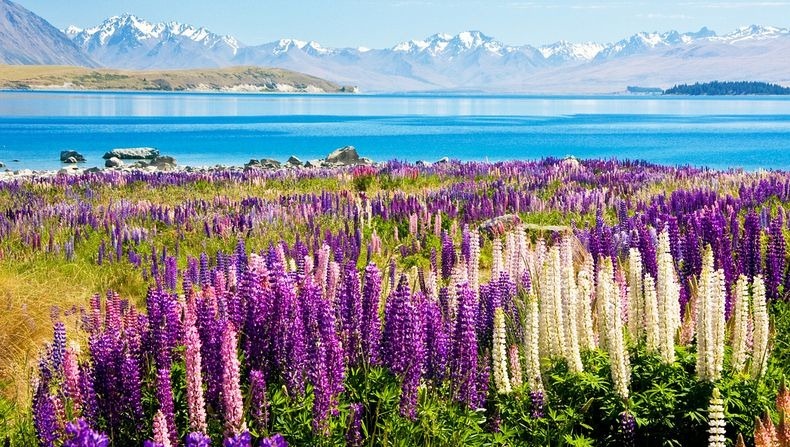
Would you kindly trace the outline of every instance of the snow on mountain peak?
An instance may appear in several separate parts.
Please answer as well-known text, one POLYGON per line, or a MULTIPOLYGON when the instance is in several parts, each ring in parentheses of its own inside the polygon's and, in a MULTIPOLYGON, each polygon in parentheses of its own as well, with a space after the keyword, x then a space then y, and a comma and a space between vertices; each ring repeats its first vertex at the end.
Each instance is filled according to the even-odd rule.
POLYGON ((118 16, 114 16, 107 19, 99 25, 84 30, 70 26, 65 33, 79 45, 86 45, 90 43, 95 46, 106 46, 111 38, 119 38, 133 42, 142 42, 150 39, 157 40, 162 40, 174 37, 182 37, 201 44, 207 47, 212 48, 221 43, 229 47, 234 54, 242 46, 236 39, 230 36, 223 36, 215 34, 203 27, 198 27, 173 21, 153 23, 128 13, 118 16))
POLYGON ((446 33, 438 33, 430 36, 423 40, 413 40, 399 43, 393 47, 391 51, 417 54, 420 53, 426 53, 435 56, 446 53, 452 56, 468 51, 483 48, 493 53, 500 53, 505 46, 501 43, 479 31, 464 31, 454 36, 446 33))
POLYGON ((573 43, 565 40, 561 40, 553 44, 540 47, 538 50, 543 56, 546 59, 561 61, 589 61, 595 58, 596 55, 606 48, 606 45, 598 43, 592 42, 573 43))
POLYGON ((776 38, 790 34, 790 30, 785 28, 781 28, 770 26, 750 25, 752 26, 743 26, 732 32, 721 36, 715 40, 723 41, 729 43, 734 43, 752 40, 763 40, 776 38))

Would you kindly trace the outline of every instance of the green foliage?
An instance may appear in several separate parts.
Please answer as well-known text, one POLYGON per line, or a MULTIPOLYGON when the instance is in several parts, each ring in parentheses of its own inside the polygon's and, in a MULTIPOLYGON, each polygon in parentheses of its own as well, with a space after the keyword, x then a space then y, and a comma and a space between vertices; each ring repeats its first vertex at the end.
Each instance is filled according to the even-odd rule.
POLYGON ((677 85, 664 91, 664 95, 690 95, 694 96, 707 95, 715 96, 720 95, 786 95, 790 94, 790 88, 775 84, 763 82, 749 81, 738 81, 732 82, 712 81, 714 82, 700 83, 698 82, 692 85, 686 84, 677 85))

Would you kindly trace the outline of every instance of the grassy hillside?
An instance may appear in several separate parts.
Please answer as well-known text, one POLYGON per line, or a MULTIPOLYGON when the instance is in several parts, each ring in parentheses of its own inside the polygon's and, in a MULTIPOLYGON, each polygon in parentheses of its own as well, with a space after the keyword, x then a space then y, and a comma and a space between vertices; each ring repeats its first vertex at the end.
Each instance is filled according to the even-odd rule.
POLYGON ((0 65, 0 88, 9 89, 39 89, 134 90, 180 91, 189 90, 246 91, 276 92, 281 91, 334 92, 351 91, 336 84, 317 77, 282 69, 253 67, 248 66, 217 69, 165 70, 141 71, 102 69, 92 69, 80 67, 62 66, 0 65))

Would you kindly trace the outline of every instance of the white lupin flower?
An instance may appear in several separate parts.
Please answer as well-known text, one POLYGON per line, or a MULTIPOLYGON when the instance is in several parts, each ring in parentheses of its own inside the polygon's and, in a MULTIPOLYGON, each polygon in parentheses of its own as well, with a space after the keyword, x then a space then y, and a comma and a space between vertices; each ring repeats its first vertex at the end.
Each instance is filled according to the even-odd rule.
POLYGON ((604 320, 604 326, 606 330, 606 347, 611 365, 611 371, 615 392, 624 400, 629 397, 630 375, 630 364, 628 354, 625 348, 623 329, 623 324, 618 294, 615 288, 613 267, 611 259, 607 257, 602 257, 599 262, 598 279, 600 293, 597 298, 602 302, 600 319, 604 320))
POLYGON ((560 264, 561 280, 561 300, 563 308, 563 315, 565 346, 564 356, 568 362, 570 370, 574 372, 579 372, 583 371, 583 365, 581 359, 578 338, 577 322, 578 320, 578 291, 576 285, 575 276, 570 238, 566 236, 562 239, 560 248, 561 266, 560 264))
POLYGON ((523 378, 521 362, 519 354, 519 348, 517 344, 513 344, 508 351, 508 361, 510 378, 511 388, 520 388, 523 383, 523 378))
POLYGON ((748 342, 749 322, 750 318, 749 309, 750 300, 747 277, 741 274, 737 280, 735 286, 732 320, 732 367, 735 372, 743 372, 746 364, 748 349, 747 340, 748 342))
POLYGON ((540 351, 540 355, 544 357, 550 357, 553 355, 552 350, 552 324, 551 315, 553 315, 553 311, 552 307, 554 303, 553 296, 552 298, 554 280, 553 275, 553 271, 547 258, 542 264, 537 283, 535 301, 539 303, 539 311, 535 311, 539 321, 539 336, 537 339, 540 351))
POLYGON ((769 319, 766 302, 765 285, 761 275, 753 278, 752 289, 753 317, 754 328, 753 337, 753 348, 751 370, 752 376, 756 378, 761 376, 765 371, 768 356, 769 334, 769 319))
POLYGON ((527 379, 530 391, 535 392, 543 390, 540 368, 540 347, 543 343, 540 330, 540 319, 541 313, 539 308, 538 297, 532 292, 527 298, 526 326, 524 335, 525 339, 524 341, 527 379))
POLYGON ((628 280, 629 302, 630 306, 628 316, 628 329, 634 339, 638 340, 643 336, 644 320, 644 301, 642 273, 643 269, 643 265, 641 255, 637 248, 629 248, 629 270, 627 280, 628 280))
POLYGON ((726 290, 723 270, 713 271, 713 253, 708 245, 703 254, 702 270, 700 275, 697 298, 696 332, 697 336, 697 354, 696 371, 700 379, 711 381, 720 379, 723 366, 725 318, 725 302, 726 290))
POLYGON ((709 435, 708 442, 708 447, 726 447, 726 422, 724 412, 724 403, 719 391, 718 388, 714 388, 708 409, 709 427, 708 431, 709 435))
POLYGON ((476 230, 470 230, 469 237, 470 235, 470 259, 467 260, 467 274, 470 286, 474 290, 479 290, 479 277, 480 243, 479 234, 476 230))
POLYGON ((498 278, 500 273, 504 270, 503 250, 502 243, 501 239, 497 238, 493 240, 492 261, 492 278, 498 278))
POLYGON ((644 312, 645 334, 647 349, 653 352, 660 352, 660 348, 662 341, 662 336, 657 297, 655 285, 655 281, 649 273, 645 273, 644 278, 644 312))
POLYGON ((493 339, 492 354, 494 382, 498 392, 503 394, 511 392, 511 387, 508 374, 508 359, 506 337, 505 316, 502 307, 498 307, 494 310, 493 321, 493 339))
POLYGON ((582 268, 577 275, 578 295, 577 327, 579 335, 579 346, 581 350, 592 350, 596 348, 596 344, 593 329, 592 318, 593 278, 593 265, 591 256, 587 254, 582 268))
POLYGON ((529 252, 527 240, 526 230, 523 225, 519 225, 516 229, 518 252, 517 262, 518 268, 517 275, 512 278, 516 279, 521 279, 529 267, 527 263, 529 252))
POLYGON ((551 352, 553 356, 563 356, 566 352, 565 321, 562 300, 562 276, 560 251, 558 246, 553 246, 549 251, 547 260, 551 273, 547 291, 547 299, 551 301, 551 312, 547 315, 551 336, 551 352))
POLYGON ((670 250, 669 232, 665 229, 659 235, 657 247, 657 260, 656 297, 658 312, 657 316, 660 327, 660 335, 658 347, 664 362, 668 364, 674 362, 675 358, 674 346, 675 342, 675 337, 680 326, 680 306, 679 302, 680 288, 674 266, 674 262, 670 250))

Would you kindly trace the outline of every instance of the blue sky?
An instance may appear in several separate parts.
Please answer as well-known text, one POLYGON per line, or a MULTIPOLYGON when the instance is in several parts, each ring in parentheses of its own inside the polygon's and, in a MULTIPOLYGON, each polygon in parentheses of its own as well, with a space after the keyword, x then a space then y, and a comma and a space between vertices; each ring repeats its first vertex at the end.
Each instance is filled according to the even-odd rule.
POLYGON ((152 21, 176 21, 205 26, 216 33, 233 35, 246 44, 258 44, 286 37, 317 41, 326 46, 364 46, 374 48, 389 47, 400 41, 422 38, 437 32, 455 33, 466 30, 480 30, 508 44, 546 44, 562 39, 574 41, 591 40, 605 42, 614 41, 638 31, 695 31, 705 25, 721 34, 743 25, 757 24, 787 27, 790 23, 790 1, 773 0, 735 1, 714 0, 684 1, 540 0, 259 0, 222 1, 208 0, 15 0, 60 28, 73 24, 82 27, 93 26, 105 18, 127 12, 152 21))

